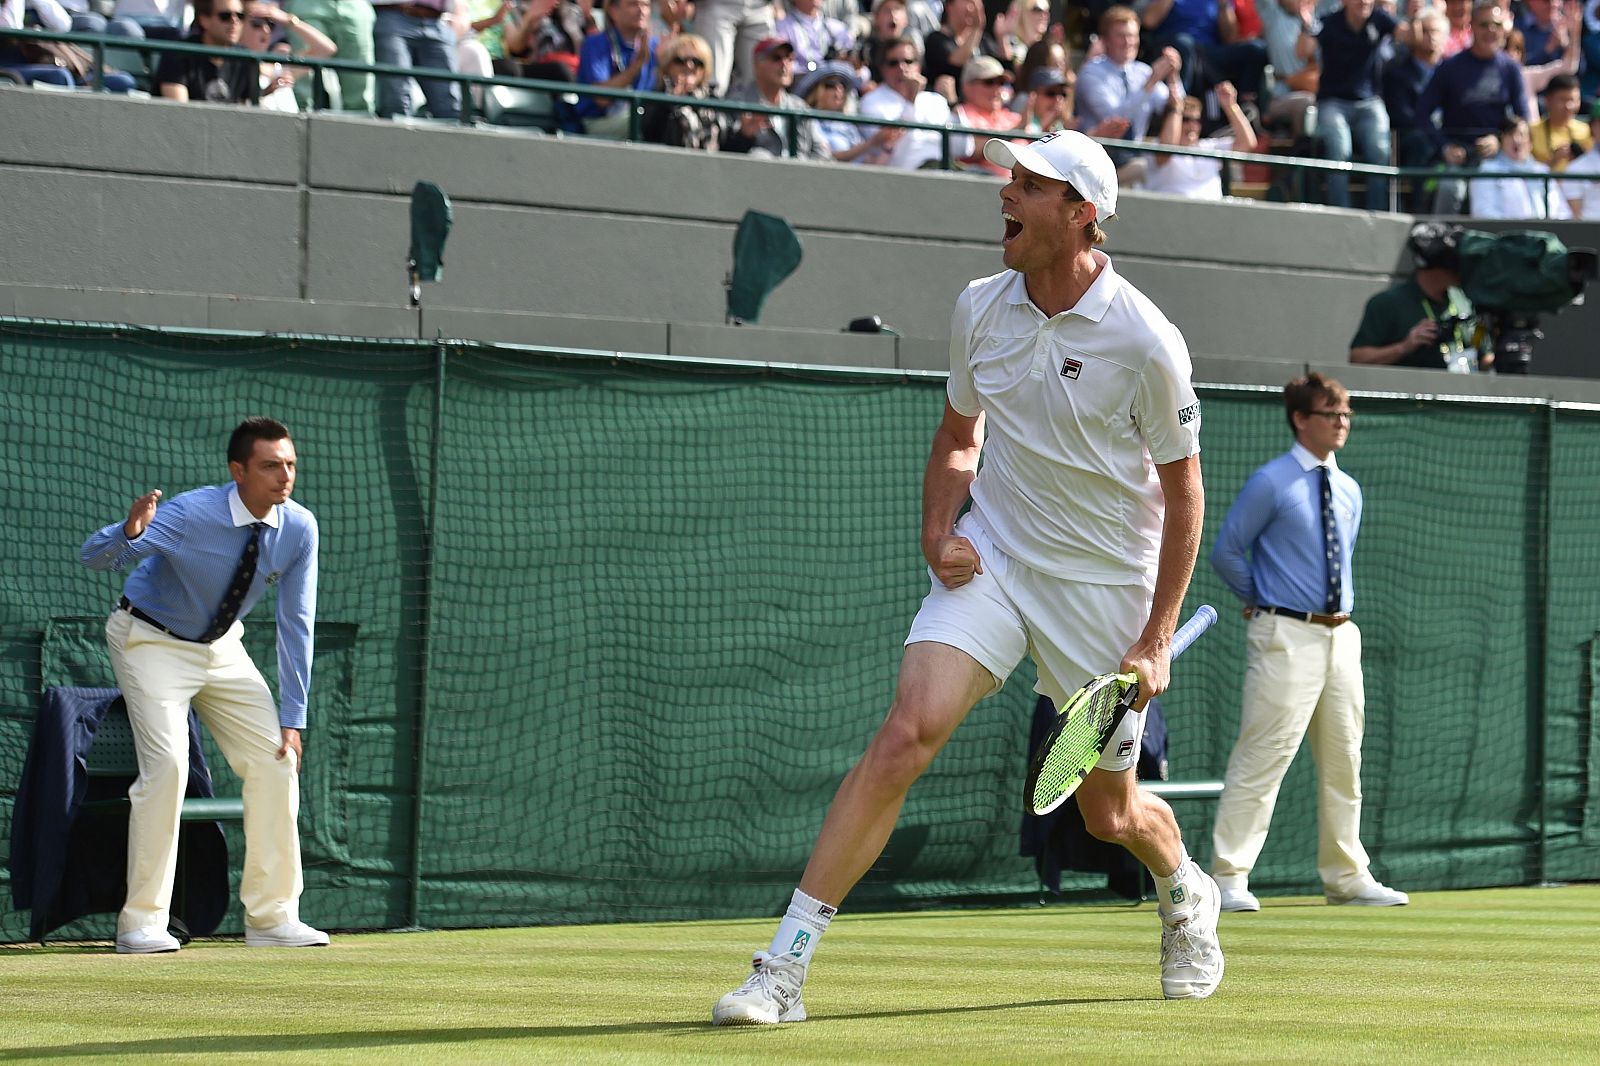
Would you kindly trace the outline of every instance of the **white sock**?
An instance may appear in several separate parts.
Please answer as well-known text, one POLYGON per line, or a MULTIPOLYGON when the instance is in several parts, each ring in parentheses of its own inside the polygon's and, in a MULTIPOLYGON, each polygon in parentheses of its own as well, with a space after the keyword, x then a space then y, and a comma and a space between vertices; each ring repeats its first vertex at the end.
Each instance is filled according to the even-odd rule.
POLYGON ((771 955, 797 954, 802 965, 808 965, 820 939, 836 912, 835 908, 803 893, 797 888, 793 894, 791 902, 779 926, 769 949, 771 955))
POLYGON ((1189 887, 1196 869, 1185 847, 1180 842, 1180 860, 1178 865, 1170 875, 1163 876, 1152 873, 1157 889, 1158 901, 1158 909, 1163 915, 1189 907, 1191 891, 1189 887))

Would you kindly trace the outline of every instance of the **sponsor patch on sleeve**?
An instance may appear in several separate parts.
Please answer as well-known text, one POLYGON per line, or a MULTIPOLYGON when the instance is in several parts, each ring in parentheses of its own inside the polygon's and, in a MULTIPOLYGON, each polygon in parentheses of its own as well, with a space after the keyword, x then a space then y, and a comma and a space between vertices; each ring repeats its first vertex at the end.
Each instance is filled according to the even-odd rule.
POLYGON ((1185 425, 1193 421, 1199 417, 1200 411, 1200 405, 1198 401, 1187 407, 1180 409, 1178 413, 1178 420, 1180 425, 1185 425))

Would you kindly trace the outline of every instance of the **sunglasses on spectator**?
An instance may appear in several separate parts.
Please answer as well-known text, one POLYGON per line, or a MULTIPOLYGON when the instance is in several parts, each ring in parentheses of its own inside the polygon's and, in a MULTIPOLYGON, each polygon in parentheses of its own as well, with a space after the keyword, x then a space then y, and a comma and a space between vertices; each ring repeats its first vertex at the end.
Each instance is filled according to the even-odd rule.
POLYGON ((1042 95, 1055 98, 1063 98, 1068 94, 1069 90, 1064 87, 1058 87, 1042 90, 1042 95))
POLYGON ((252 28, 259 31, 269 31, 273 29, 273 22, 269 19, 256 18, 248 20, 248 25, 252 28))
POLYGON ((705 65, 699 58, 691 56, 684 57, 680 56, 671 60, 671 65, 681 65, 686 66, 692 69, 703 69, 705 65))
POLYGON ((212 17, 225 22, 242 22, 246 19, 242 10, 221 10, 212 13, 212 17))
POLYGON ((918 60, 913 56, 902 56, 904 57, 890 58, 885 60, 886 65, 907 66, 918 66, 918 60))
POLYGON ((1007 84, 1007 79, 1003 76, 984 79, 975 79, 976 83, 992 87, 998 87, 1007 84))

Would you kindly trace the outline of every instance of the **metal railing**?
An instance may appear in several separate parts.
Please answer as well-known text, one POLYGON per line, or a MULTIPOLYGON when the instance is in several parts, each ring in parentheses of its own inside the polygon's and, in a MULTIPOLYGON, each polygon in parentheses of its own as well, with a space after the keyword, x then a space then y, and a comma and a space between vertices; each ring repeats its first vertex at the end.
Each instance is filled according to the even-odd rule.
MULTIPOLYGON (((103 74, 108 50, 140 52, 154 77, 150 54, 175 53, 275 63, 313 70, 311 101, 312 110, 329 110, 331 102, 321 75, 325 71, 454 83, 459 88, 459 124, 477 126, 479 107, 470 88, 504 87, 546 93, 558 99, 599 98, 630 103, 627 141, 643 141, 643 105, 654 104, 790 119, 785 125, 785 152, 792 158, 800 155, 800 120, 813 119, 845 122, 856 126, 932 132, 940 137, 939 170, 962 170, 952 152, 955 138, 1004 136, 1008 140, 1035 139, 1046 135, 1018 130, 1003 131, 810 110, 796 111, 748 101, 684 96, 630 88, 614 88, 570 82, 496 75, 484 76, 431 68, 404 67, 342 59, 252 52, 181 41, 0 27, 0 39, 71 42, 92 55, 91 88, 106 92, 103 74)), ((1149 142, 1097 138, 1108 150, 1140 153, 1153 156, 1198 157, 1219 161, 1224 192, 1230 191, 1232 164, 1253 165, 1287 173, 1295 188, 1283 193, 1298 192, 1301 202, 1317 202, 1306 194, 1318 176, 1340 174, 1389 182, 1390 210, 1397 209, 1400 188, 1407 183, 1520 179, 1538 181, 1547 200, 1552 181, 1600 181, 1600 175, 1558 174, 1547 171, 1495 171, 1442 167, 1401 167, 1305 157, 1205 149, 1149 142)))

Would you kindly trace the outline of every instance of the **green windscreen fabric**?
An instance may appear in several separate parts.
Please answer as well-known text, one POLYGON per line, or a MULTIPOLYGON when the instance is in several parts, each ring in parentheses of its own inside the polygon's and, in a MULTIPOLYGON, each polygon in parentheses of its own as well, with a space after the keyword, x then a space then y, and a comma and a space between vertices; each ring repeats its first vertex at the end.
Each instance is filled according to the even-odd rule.
MULTIPOLYGON (((225 437, 242 416, 267 412, 291 425, 301 461, 296 496, 318 515, 323 534, 319 636, 303 784, 307 919, 340 929, 773 915, 786 904, 833 792, 882 718, 892 694, 902 641, 928 581, 918 550, 921 472, 943 404, 941 379, 615 360, 506 348, 79 328, 0 321, 0 474, 9 490, 8 520, 0 525, 0 856, 42 686, 110 683, 96 629, 122 581, 77 565, 78 544, 152 486, 170 493, 225 478, 225 437)), ((1600 628, 1600 502, 1589 483, 1600 459, 1600 425, 1591 412, 1358 397, 1352 442, 1339 459, 1366 490, 1366 519, 1353 560, 1367 680, 1364 840, 1381 877, 1410 890, 1600 877, 1594 782, 1593 645, 1600 628)), ((911 794, 885 854, 849 899, 851 910, 1038 898, 1038 877, 1017 848, 1033 674, 1025 663, 999 695, 979 704, 911 794)), ((1228 505, 1251 471, 1290 444, 1278 393, 1202 387, 1206 536, 1188 607, 1211 601, 1222 621, 1180 661, 1166 704, 1174 779, 1220 778, 1236 731, 1243 664, 1243 622, 1205 560, 1228 505)), ((1317 891, 1314 774, 1304 751, 1291 768, 1253 884, 1267 891, 1317 891)), ((1212 800, 1174 803, 1191 852, 1209 860, 1212 800)), ((273 681, 270 601, 245 623, 258 662, 273 681)), ((27 915, 0 909, 0 940, 26 936, 27 915)), ((1072 875, 1071 893, 1104 889, 1104 877, 1072 875)), ((213 748, 219 792, 239 789, 213 748)), ((76 932, 105 934, 110 917, 84 920, 76 932)))

